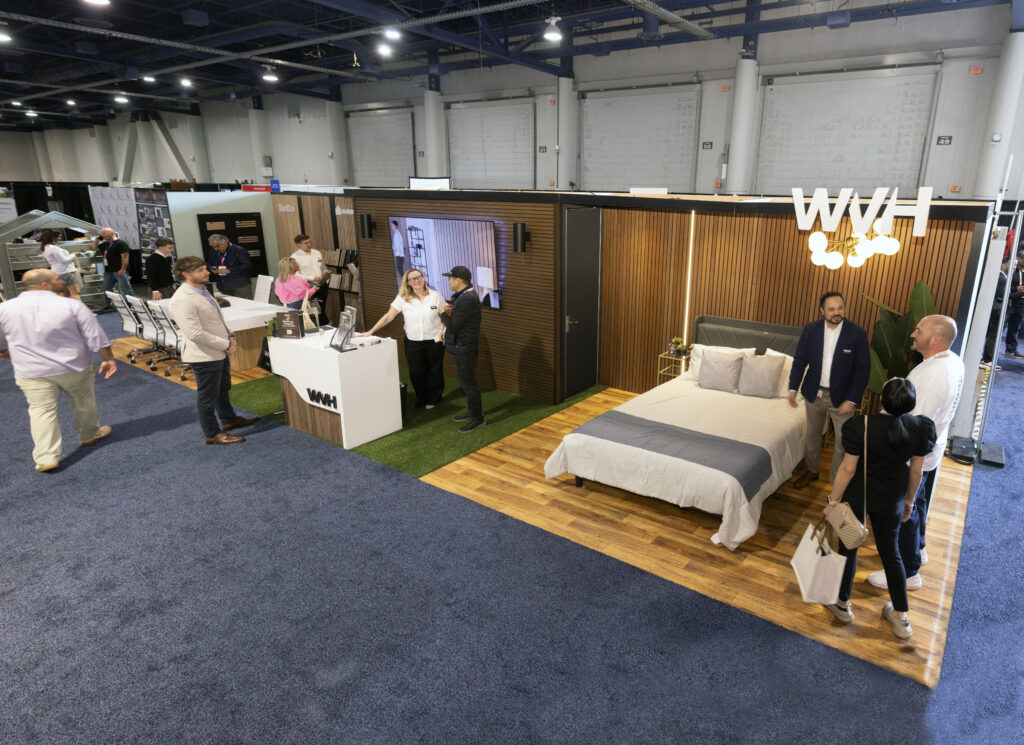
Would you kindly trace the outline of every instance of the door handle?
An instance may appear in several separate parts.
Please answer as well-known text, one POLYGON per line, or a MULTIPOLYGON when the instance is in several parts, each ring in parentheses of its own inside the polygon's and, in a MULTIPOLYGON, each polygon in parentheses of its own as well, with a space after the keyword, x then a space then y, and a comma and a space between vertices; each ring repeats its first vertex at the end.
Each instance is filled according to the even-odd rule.
POLYGON ((569 333, 571 329, 571 326, 580 323, 580 321, 571 319, 571 316, 567 315, 565 317, 565 333, 569 333))

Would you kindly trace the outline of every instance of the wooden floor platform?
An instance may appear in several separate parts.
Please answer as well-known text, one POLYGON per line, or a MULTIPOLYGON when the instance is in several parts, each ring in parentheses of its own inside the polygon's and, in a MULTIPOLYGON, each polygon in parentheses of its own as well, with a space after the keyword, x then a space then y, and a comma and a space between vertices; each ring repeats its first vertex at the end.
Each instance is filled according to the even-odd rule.
MULTIPOLYGON (((608 389, 455 462, 424 476, 423 480, 760 617, 830 646, 933 687, 939 681, 973 469, 947 461, 942 466, 929 516, 928 545, 929 563, 922 571, 923 589, 909 593, 913 637, 907 644, 898 640, 880 614, 888 594, 867 584, 866 575, 881 568, 872 537, 860 552, 852 600, 856 621, 842 625, 822 606, 803 603, 789 561, 808 522, 818 520, 827 498, 827 482, 819 481, 800 491, 787 482, 764 504, 758 533, 732 552, 709 541, 721 522, 718 517, 588 481, 577 488, 571 475, 545 480, 542 467, 565 433, 633 397, 630 393, 608 389)), ((831 455, 827 450, 821 463, 827 464, 831 455)))
MULTIPOLYGON (((179 371, 171 371, 169 376, 165 376, 167 369, 173 365, 178 364, 178 360, 159 362, 155 363, 154 368, 150 368, 146 363, 147 356, 143 355, 132 365, 140 369, 146 370, 193 390, 197 389, 191 372, 182 380, 179 371)), ((124 337, 113 340, 112 349, 115 358, 119 363, 132 364, 129 359, 129 352, 134 349, 140 349, 149 348, 150 343, 135 337, 124 337)), ((259 367, 254 367, 246 370, 231 370, 233 385, 273 375, 259 367)))

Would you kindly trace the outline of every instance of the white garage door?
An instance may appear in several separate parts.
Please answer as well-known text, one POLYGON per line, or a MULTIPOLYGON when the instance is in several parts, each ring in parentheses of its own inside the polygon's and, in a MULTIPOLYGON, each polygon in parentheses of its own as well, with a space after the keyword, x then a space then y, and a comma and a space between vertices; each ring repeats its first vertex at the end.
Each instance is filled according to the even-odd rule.
POLYGON ((842 187, 854 187, 862 195, 871 193, 877 186, 900 187, 901 196, 912 197, 916 192, 929 125, 936 77, 935 67, 896 71, 878 71, 778 78, 764 88, 755 192, 764 194, 789 195, 795 186, 807 191, 826 186, 832 196, 842 187))
POLYGON ((534 189, 534 153, 535 131, 533 99, 515 99, 507 101, 452 104, 447 111, 447 122, 452 185, 458 188, 507 188, 534 189))
POLYGON ((693 192, 696 158, 696 133, 699 105, 699 87, 690 85, 664 89, 622 92, 590 93, 581 101, 581 184, 585 191, 624 191, 631 187, 667 187, 672 192, 693 192))
POLYGON ((415 176, 414 153, 414 140, 411 109, 376 112, 353 112, 348 117, 348 130, 356 185, 364 187, 408 187, 410 177, 415 176))

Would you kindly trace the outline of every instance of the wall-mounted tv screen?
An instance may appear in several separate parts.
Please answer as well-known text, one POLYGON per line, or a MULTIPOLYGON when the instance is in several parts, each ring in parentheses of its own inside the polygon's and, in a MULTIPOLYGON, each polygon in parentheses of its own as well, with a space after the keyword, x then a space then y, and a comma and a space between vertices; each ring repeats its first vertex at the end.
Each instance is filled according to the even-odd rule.
POLYGON ((388 217, 397 286, 401 289, 402 276, 411 269, 417 269, 425 275, 429 286, 440 291, 443 296, 450 297, 448 279, 442 275, 456 265, 467 266, 473 277, 473 285, 479 296, 483 307, 500 308, 499 285, 494 238, 494 224, 490 221, 411 217, 388 217))

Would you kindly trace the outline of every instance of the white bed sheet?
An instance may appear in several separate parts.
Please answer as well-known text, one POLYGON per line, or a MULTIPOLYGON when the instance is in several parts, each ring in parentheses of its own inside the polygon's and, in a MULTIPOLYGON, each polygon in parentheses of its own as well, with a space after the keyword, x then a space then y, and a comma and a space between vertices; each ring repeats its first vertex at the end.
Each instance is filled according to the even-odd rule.
POLYGON ((685 428, 761 446, 770 454, 773 474, 749 502, 739 482, 731 475, 708 467, 635 447, 576 433, 567 435, 545 463, 545 477, 552 478, 567 473, 666 501, 682 507, 694 507, 710 513, 722 515, 722 524, 712 540, 732 549, 756 533, 763 501, 788 479, 804 454, 805 420, 802 398, 797 408, 790 407, 785 398, 766 399, 703 389, 693 380, 678 377, 619 406, 615 410, 644 419, 685 428))

